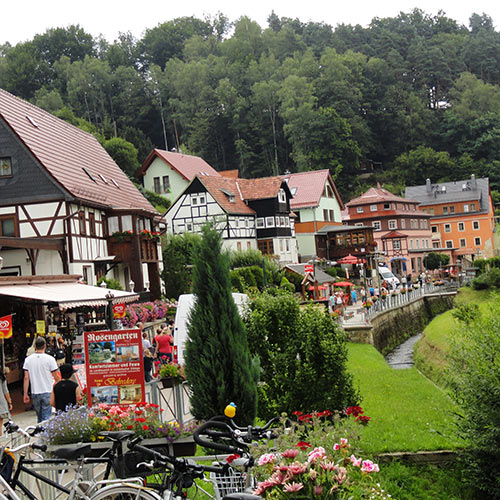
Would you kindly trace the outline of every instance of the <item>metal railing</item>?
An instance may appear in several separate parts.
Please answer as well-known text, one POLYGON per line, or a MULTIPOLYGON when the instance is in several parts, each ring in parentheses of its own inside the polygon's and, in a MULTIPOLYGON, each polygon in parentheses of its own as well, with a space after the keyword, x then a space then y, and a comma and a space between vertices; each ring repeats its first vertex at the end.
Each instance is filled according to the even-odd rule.
POLYGON ((389 292, 384 300, 380 295, 370 308, 365 308, 364 311, 365 320, 367 321, 381 312, 401 307, 418 299, 425 295, 454 291, 458 288, 458 284, 453 283, 437 286, 432 283, 427 283, 417 288, 415 288, 404 293, 399 292, 389 292))

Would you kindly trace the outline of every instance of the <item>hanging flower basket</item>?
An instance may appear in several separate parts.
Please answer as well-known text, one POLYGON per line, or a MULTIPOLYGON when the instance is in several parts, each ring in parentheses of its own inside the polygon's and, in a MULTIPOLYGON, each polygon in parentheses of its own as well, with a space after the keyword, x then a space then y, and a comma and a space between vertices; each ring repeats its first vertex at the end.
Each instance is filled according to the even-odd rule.
POLYGON ((180 383, 181 383, 181 379, 178 377, 165 377, 160 379, 164 388, 171 388, 180 383))

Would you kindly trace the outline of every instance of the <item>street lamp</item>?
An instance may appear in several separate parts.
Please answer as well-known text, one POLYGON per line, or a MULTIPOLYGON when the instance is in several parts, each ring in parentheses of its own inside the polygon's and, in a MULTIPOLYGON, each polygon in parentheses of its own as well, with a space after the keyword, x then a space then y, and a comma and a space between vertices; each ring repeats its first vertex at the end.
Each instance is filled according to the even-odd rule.
POLYGON ((112 303, 114 298, 114 294, 110 291, 108 291, 105 296, 105 297, 108 302, 106 312, 106 322, 108 329, 109 330, 113 330, 113 308, 112 303))
POLYGON ((133 280, 130 280, 128 284, 129 285, 129 289, 131 292, 135 292, 134 291, 135 284, 133 280))

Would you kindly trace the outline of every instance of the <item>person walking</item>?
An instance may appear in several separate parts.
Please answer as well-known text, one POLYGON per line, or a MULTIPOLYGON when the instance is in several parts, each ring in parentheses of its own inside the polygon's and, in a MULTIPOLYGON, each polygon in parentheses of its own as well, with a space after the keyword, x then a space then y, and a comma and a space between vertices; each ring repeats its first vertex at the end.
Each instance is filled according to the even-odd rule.
POLYGON ((60 371, 62 380, 56 383, 53 387, 50 400, 50 404, 58 411, 66 411, 68 406, 75 406, 81 402, 83 398, 82 392, 78 384, 70 379, 72 375, 76 372, 70 363, 65 363, 60 366, 60 371))
POLYGON ((50 400, 53 384, 59 382, 61 379, 59 368, 54 358, 45 353, 46 347, 46 340, 42 337, 37 337, 35 341, 35 352, 26 358, 23 365, 24 375, 23 390, 24 388, 24 402, 29 404, 30 400, 28 392, 29 385, 31 384, 31 397, 34 409, 37 415, 38 423, 50 418, 52 411, 50 400))
POLYGON ((152 346, 148 338, 148 336, 146 332, 143 332, 142 335, 142 340, 143 352, 145 355, 146 351, 147 351, 151 352, 152 348, 152 346))
POLYGON ((357 301, 357 294, 355 289, 353 288, 351 291, 351 299, 352 305, 356 305, 357 301))
POLYGON ((155 355, 156 358, 159 359, 162 364, 167 363, 171 363, 173 359, 173 353, 172 355, 174 339, 170 334, 168 327, 162 330, 160 334, 155 337, 156 346, 155 355))

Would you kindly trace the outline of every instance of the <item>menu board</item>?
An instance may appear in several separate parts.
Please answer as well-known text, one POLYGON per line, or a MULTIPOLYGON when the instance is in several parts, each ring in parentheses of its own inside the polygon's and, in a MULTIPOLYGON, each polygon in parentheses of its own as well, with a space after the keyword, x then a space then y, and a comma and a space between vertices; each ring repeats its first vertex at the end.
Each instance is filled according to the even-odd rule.
POLYGON ((103 403, 124 405, 129 404, 136 404, 144 401, 145 387, 141 333, 139 329, 91 332, 84 333, 87 392, 89 406, 103 403))

